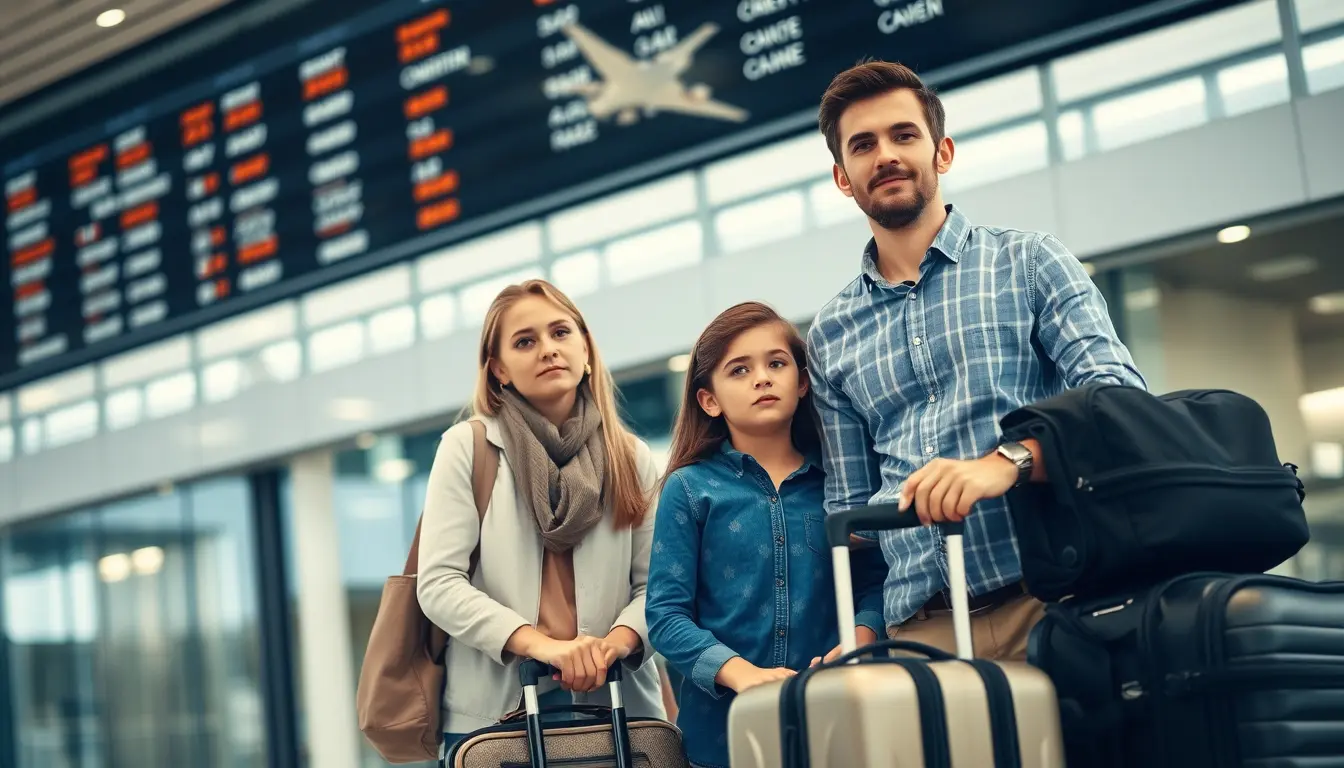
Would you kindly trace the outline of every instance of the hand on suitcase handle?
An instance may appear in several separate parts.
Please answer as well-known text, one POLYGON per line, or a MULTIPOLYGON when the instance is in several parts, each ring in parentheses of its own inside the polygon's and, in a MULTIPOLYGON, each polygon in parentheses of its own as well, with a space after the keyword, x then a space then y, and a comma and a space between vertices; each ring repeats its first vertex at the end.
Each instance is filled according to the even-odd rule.
MULTIPOLYGON (((558 668, 535 659, 526 659, 519 665, 519 676, 521 684, 525 687, 537 685, 541 679, 561 673, 558 668)), ((623 677, 621 663, 619 659, 608 668, 604 684, 621 681, 623 677)))
MULTIPOLYGON (((828 541, 831 547, 848 546, 850 534, 855 531, 880 531, 919 527, 921 522, 913 509, 901 512, 898 504, 893 502, 854 508, 846 511, 828 515, 825 521, 828 541)), ((959 535, 963 531, 964 523, 942 523, 937 526, 947 535, 959 535)))

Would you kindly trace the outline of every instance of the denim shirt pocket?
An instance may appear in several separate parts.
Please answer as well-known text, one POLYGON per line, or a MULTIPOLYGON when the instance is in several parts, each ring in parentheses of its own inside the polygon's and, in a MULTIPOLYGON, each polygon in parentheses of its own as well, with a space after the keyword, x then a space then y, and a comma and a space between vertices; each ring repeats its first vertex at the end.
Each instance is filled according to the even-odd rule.
POLYGON ((825 512, 809 512, 804 513, 805 534, 808 547, 813 553, 825 556, 829 551, 825 526, 825 512))

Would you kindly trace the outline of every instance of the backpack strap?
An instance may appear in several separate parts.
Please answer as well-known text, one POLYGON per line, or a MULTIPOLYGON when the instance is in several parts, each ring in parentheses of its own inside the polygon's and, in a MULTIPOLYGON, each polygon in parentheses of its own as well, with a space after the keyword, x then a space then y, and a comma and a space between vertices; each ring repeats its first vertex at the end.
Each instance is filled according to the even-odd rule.
MULTIPOLYGON (((470 423, 473 433, 472 484, 474 498, 479 520, 483 521, 487 511, 498 471, 499 463, 499 450, 487 441, 485 424, 473 419, 470 423)), ((472 553, 468 573, 469 578, 474 575, 480 556, 480 537, 472 553)))
MULTIPOLYGON (((497 475, 499 463, 499 451, 486 438, 485 425, 481 422, 474 420, 470 422, 473 434, 472 481, 473 496, 479 520, 484 520, 497 475)), ((420 535, 424 511, 418 521, 406 562, 403 571, 403 575, 416 575, 418 568, 418 558, 420 535)), ((473 576, 479 559, 480 546, 479 539, 471 555, 468 573, 469 578, 473 576)))

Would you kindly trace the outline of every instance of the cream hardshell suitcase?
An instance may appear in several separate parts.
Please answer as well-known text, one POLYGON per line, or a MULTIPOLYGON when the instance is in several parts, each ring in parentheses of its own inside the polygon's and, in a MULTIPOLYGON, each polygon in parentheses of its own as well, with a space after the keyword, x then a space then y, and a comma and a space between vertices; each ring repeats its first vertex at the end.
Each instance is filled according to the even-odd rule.
POLYGON ((825 523, 833 556, 842 656, 830 663, 810 668, 785 681, 751 688, 735 700, 729 712, 729 747, 731 768, 1061 768, 1064 764, 1058 706, 1052 682, 1042 671, 1023 663, 974 660, 961 524, 944 525, 958 652, 956 656, 922 644, 898 640, 882 640, 857 650, 848 545, 851 531, 893 529, 920 525, 913 510, 901 514, 895 504, 869 506, 830 516, 825 523), (889 657, 888 650, 918 653, 923 657, 889 657))

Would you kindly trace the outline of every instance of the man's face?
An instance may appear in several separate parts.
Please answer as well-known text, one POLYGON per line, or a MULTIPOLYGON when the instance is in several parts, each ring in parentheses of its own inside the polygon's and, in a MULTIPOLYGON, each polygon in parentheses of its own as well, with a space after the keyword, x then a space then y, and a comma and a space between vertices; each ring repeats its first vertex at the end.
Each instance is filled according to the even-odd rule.
POLYGON ((898 229, 914 223, 938 192, 938 175, 950 169, 953 152, 952 140, 945 138, 936 145, 930 133, 922 105, 912 90, 900 89, 854 103, 845 110, 838 121, 838 133, 843 164, 834 167, 835 182, 843 193, 854 198, 861 210, 884 229, 898 229))

